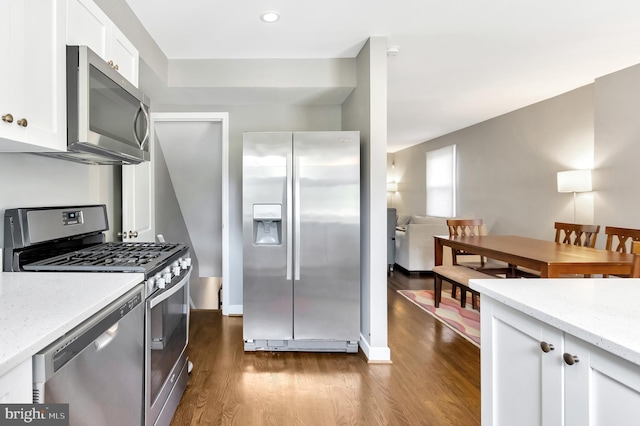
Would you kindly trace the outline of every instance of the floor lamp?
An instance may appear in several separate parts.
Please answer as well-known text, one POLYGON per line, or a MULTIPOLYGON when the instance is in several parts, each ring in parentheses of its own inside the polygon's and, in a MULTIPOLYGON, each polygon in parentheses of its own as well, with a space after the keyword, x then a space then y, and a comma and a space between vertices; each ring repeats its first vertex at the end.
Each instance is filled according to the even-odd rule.
POLYGON ((586 170, 574 170, 558 172, 557 175, 557 182, 558 192, 562 193, 565 192, 573 192, 574 216, 574 223, 576 223, 576 192, 587 192, 592 191, 592 171, 588 169, 586 170))

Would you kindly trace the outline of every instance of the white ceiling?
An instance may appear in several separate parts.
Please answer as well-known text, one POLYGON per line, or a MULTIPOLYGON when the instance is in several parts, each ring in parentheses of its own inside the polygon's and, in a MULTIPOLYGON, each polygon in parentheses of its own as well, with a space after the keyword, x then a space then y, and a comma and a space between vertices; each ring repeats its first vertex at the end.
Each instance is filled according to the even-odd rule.
POLYGON ((636 0, 456 0, 452 1, 414 0, 328 0, 313 2, 286 0, 250 0, 234 1, 184 0, 177 2, 150 0, 125 0, 169 59, 226 58, 354 58, 369 36, 386 36, 389 46, 399 46, 400 54, 388 57, 388 150, 392 152, 451 132, 590 83, 596 78, 640 62, 640 2, 636 0), (266 10, 279 11, 281 20, 272 24, 261 23, 259 15, 266 10))

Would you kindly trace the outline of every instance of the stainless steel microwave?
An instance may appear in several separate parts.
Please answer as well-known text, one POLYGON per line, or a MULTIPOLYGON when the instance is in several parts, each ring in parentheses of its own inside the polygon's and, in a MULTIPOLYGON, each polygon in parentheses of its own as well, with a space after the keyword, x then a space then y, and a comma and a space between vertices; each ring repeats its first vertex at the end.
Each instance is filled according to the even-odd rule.
POLYGON ((67 46, 67 152, 52 152, 44 155, 90 164, 103 164, 112 165, 137 164, 150 159, 149 144, 150 123, 149 114, 149 100, 143 93, 87 46, 67 46))

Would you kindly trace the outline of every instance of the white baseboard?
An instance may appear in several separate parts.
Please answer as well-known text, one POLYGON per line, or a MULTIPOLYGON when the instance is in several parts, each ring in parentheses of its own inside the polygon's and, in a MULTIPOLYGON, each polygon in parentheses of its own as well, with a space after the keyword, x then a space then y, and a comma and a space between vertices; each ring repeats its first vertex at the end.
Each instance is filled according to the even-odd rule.
POLYGON ((369 363, 391 363, 390 354, 390 347, 372 347, 361 333, 359 343, 361 348, 369 363))
POLYGON ((227 311, 223 311, 223 315, 242 315, 243 313, 243 305, 229 305, 226 310, 227 311))

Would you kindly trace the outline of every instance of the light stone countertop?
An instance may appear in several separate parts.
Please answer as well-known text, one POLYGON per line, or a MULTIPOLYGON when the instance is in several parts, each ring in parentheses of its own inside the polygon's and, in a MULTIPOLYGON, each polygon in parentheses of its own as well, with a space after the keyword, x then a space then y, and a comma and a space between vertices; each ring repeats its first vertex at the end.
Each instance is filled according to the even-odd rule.
POLYGON ((143 281, 145 275, 138 273, 66 273, 20 272, 18 273, 0 273, 0 377, 50 344, 143 281))
POLYGON ((576 279, 508 279, 470 280, 470 287, 480 292, 482 296, 489 297, 510 307, 636 364, 640 365, 640 279, 598 278, 590 279, 578 278, 576 279))

